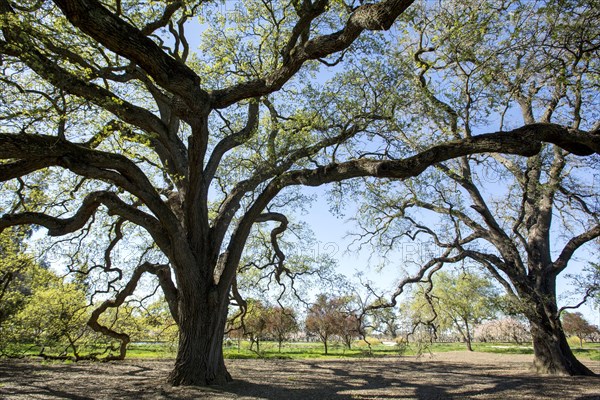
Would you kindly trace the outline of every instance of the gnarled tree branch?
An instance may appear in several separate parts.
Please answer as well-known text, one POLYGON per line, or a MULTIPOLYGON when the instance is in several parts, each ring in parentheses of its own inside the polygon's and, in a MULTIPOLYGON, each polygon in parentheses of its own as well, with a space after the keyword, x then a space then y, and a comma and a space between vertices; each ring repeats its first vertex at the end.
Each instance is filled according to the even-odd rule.
POLYGON ((96 212, 100 205, 104 205, 108 208, 109 213, 118 215, 144 228, 150 233, 157 244, 165 249, 169 247, 170 240, 164 234, 160 224, 154 217, 122 201, 114 192, 106 191, 97 191, 86 196, 77 212, 73 216, 66 218, 59 218, 42 213, 36 212, 28 212, 13 214, 6 214, 0 217, 0 232, 10 226, 34 224, 47 228, 50 236, 59 236, 74 232, 82 228, 87 222, 96 212))
POLYGON ((144 272, 151 272, 158 275, 158 271, 169 267, 166 265, 153 264, 146 262, 135 269, 131 277, 123 289, 118 293, 114 299, 104 301, 93 311, 87 323, 94 331, 99 332, 105 335, 113 338, 121 342, 120 347, 119 355, 106 357, 106 360, 122 360, 126 357, 127 346, 131 339, 128 334, 116 331, 99 323, 98 318, 109 308, 116 308, 122 305, 127 297, 131 296, 135 290, 140 279, 144 272))
POLYGON ((287 229, 288 225, 288 220, 286 216, 280 213, 274 212, 268 212, 259 215, 255 220, 256 223, 271 221, 276 221, 280 223, 280 225, 271 230, 270 236, 271 244, 278 260, 277 263, 277 267, 275 277, 278 283, 280 283, 280 277, 283 272, 290 273, 290 271, 284 266, 285 256, 278 243, 277 237, 287 229))
MULTIPOLYGON (((263 78, 241 83, 224 89, 216 90, 211 93, 211 104, 213 108, 224 108, 243 99, 265 95, 280 89, 302 66, 306 61, 320 59, 348 48, 359 36, 363 31, 368 30, 372 31, 389 29, 398 16, 403 13, 415 0, 384 0, 374 4, 366 4, 359 7, 355 10, 348 20, 345 27, 339 31, 326 35, 319 36, 304 43, 297 44, 289 50, 284 49, 284 61, 283 65, 263 78)), ((307 17, 301 18, 297 29, 301 31, 315 16, 307 14, 307 17)), ((295 43, 293 35, 290 44, 295 43)), ((316 14, 320 10, 315 6, 316 14)))
POLYGON ((200 77, 183 63, 176 60, 168 55, 156 44, 141 31, 105 8, 98 0, 54 0, 55 4, 59 7, 72 24, 112 51, 127 58, 142 68, 161 86, 182 99, 191 110, 195 110, 207 103, 208 94, 199 87, 200 77))
POLYGON ((568 263, 577 249, 583 245, 599 237, 600 237, 600 225, 595 225, 595 226, 583 233, 570 239, 564 247, 557 259, 550 265, 553 273, 557 274, 561 272, 566 268, 568 263))

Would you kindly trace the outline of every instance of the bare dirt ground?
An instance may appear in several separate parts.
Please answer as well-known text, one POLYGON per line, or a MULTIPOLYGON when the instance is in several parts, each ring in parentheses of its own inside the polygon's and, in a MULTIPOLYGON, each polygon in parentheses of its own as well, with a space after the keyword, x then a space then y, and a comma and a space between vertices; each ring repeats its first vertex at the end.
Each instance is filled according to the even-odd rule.
MULTIPOLYGON (((163 384, 172 364, 170 360, 131 360, 123 362, 101 363, 80 362, 75 364, 45 363, 35 360, 0 360, 0 399, 28 400, 33 399, 231 399, 305 400, 314 399, 553 399, 600 400, 600 377, 561 377, 539 376, 528 371, 532 356, 458 352, 452 352, 420 357, 398 357, 367 359, 329 360, 228 360, 227 365, 235 380, 229 385, 210 388, 174 388, 163 384)), ((594 371, 600 373, 600 362, 584 361, 594 371)))

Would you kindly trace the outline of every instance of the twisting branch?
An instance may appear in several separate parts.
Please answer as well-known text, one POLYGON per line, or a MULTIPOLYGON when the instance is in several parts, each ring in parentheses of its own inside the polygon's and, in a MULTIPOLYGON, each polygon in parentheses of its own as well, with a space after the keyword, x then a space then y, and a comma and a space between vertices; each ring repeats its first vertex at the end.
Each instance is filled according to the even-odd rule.
POLYGON ((173 14, 183 6, 183 1, 173 1, 168 3, 159 19, 151 22, 147 24, 141 29, 141 33, 147 36, 151 34, 158 29, 167 26, 173 14))
POLYGON ((394 292, 391 296, 389 301, 369 306, 364 310, 367 311, 383 308, 387 308, 396 306, 398 297, 403 293, 407 285, 420 282, 427 272, 430 276, 444 266, 447 263, 453 264, 466 258, 466 254, 459 254, 455 256, 450 256, 454 249, 446 249, 442 255, 442 256, 433 258, 421 266, 419 270, 415 275, 404 278, 403 280, 399 282, 394 292))
POLYGON ((196 73, 183 63, 171 57, 141 31, 125 21, 102 5, 98 0, 54 0, 54 3, 58 6, 73 25, 105 46, 112 51, 127 58, 145 70, 159 85, 183 99, 190 110, 197 110, 207 104, 208 94, 199 87, 200 79, 196 73))
MULTIPOLYGON (((433 328, 435 336, 437 330, 432 324, 437 318, 437 313, 432 303, 431 297, 429 294, 433 288, 432 276, 438 271, 447 263, 455 263, 466 258, 466 255, 460 254, 454 256, 450 256, 454 249, 448 247, 440 257, 433 258, 421 266, 419 270, 415 275, 407 277, 398 283, 394 292, 387 301, 383 297, 376 294, 368 284, 367 289, 377 297, 377 301, 361 309, 358 318, 362 326, 365 317, 372 311, 383 309, 392 308, 396 306, 398 297, 402 294, 408 285, 416 283, 429 283, 425 293, 425 298, 431 309, 433 316, 426 321, 419 321, 413 325, 412 330, 406 336, 413 335, 420 324, 425 325, 433 328), (425 280, 423 279, 427 273, 425 280)), ((362 340, 366 340, 366 334, 361 330, 362 340)))
POLYGON ((348 48, 365 30, 375 31, 382 30, 388 30, 399 15, 403 13, 415 0, 384 0, 374 4, 365 4, 355 9, 342 30, 333 33, 316 37, 307 41, 298 41, 298 36, 302 34, 310 24, 312 20, 322 13, 321 7, 327 7, 327 1, 317 1, 307 10, 295 27, 289 42, 283 51, 284 62, 279 68, 262 78, 238 84, 224 89, 216 90, 211 93, 211 104, 213 108, 224 108, 243 99, 265 95, 280 89, 302 66, 306 61, 321 59, 348 48))
MULTIPOLYGON (((232 299, 235 300, 235 304, 238 308, 239 312, 234 315, 230 318, 231 321, 240 320, 242 327, 245 331, 244 322, 244 318, 247 312, 248 308, 247 301, 243 298, 238 289, 237 280, 234 280, 231 287, 231 293, 232 299)), ((227 334, 232 331, 238 329, 238 327, 232 325, 225 333, 227 334)))
POLYGON ((168 246, 168 240, 164 235, 160 224, 154 217, 122 201, 114 192, 106 191, 99 191, 88 194, 84 199, 81 206, 73 216, 66 218, 60 218, 37 212, 27 212, 12 214, 6 214, 0 217, 0 232, 10 226, 35 224, 47 228, 50 236, 59 236, 74 232, 82 228, 86 223, 96 212, 100 205, 104 205, 109 209, 109 213, 118 215, 136 224, 145 228, 153 237, 159 246, 168 246))
POLYGON ((557 274, 565 269, 569 261, 578 248, 587 243, 599 237, 600 237, 600 225, 595 225, 594 227, 583 233, 570 239, 564 247, 557 259, 553 262, 551 266, 552 272, 557 274))
POLYGON ((281 250, 277 241, 277 237, 287 229, 288 224, 288 220, 285 215, 275 212, 270 212, 259 215, 255 220, 256 223, 271 221, 275 221, 280 222, 280 225, 272 230, 270 234, 271 244, 275 252, 275 254, 278 260, 275 276, 277 282, 281 284, 280 278, 282 273, 290 274, 291 272, 284 266, 285 254, 281 250))
POLYGON ((582 305, 590 298, 594 296, 600 289, 600 287, 596 286, 592 286, 588 288, 587 288, 583 297, 580 302, 574 305, 570 305, 561 307, 558 311, 558 315, 560 316, 561 315, 563 311, 570 309, 576 309, 580 307, 582 305))
POLYGON ((130 279, 123 289, 116 296, 114 300, 107 300, 102 303, 92 312, 87 324, 95 331, 115 339, 121 342, 118 356, 107 356, 105 360, 122 360, 126 357, 127 346, 130 341, 129 334, 118 332, 110 328, 100 324, 98 320, 102 313, 109 308, 116 308, 122 305, 127 297, 133 294, 142 275, 146 272, 157 274, 157 271, 168 267, 167 265, 153 264, 147 262, 137 267, 134 271, 130 279))
POLYGON ((244 143, 250 138, 257 128, 258 124, 259 110, 259 105, 257 101, 251 101, 248 106, 248 115, 246 124, 243 129, 224 138, 216 145, 210 157, 204 172, 206 181, 209 182, 213 179, 220 162, 225 153, 244 143))

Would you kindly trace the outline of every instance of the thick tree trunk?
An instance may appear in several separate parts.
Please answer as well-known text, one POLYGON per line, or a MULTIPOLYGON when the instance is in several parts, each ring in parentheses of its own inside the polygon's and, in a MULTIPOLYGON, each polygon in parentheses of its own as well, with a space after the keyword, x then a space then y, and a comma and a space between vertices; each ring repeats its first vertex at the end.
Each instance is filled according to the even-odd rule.
POLYGON ((555 297, 553 291, 549 290, 551 293, 540 295, 539 288, 536 295, 529 296, 530 306, 526 313, 531 325, 531 332, 533 341, 534 357, 533 367, 538 373, 560 375, 596 375, 578 360, 574 355, 570 348, 560 322, 555 297))
POLYGON ((231 381, 232 379, 225 366, 223 355, 223 340, 226 312, 223 305, 215 299, 209 300, 210 296, 202 296, 201 290, 194 292, 188 292, 186 297, 180 295, 179 304, 179 346, 174 368, 168 378, 169 383, 175 386, 182 385, 194 385, 198 386, 215 385, 221 385, 231 381))
POLYGON ((563 375, 593 375, 595 374, 579 361, 574 355, 569 346, 565 335, 561 327, 551 323, 548 318, 543 318, 537 321, 530 320, 531 324, 531 331, 533 339, 534 357, 534 362, 533 366, 537 373, 563 375))

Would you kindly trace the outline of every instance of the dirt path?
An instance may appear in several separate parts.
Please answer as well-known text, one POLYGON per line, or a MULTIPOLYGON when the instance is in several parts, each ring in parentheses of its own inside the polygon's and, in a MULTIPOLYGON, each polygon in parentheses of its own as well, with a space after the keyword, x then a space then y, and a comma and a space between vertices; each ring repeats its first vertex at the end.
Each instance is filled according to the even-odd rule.
MULTIPOLYGON (((207 389, 197 388, 173 388, 162 384, 173 362, 162 360, 133 360, 117 363, 43 364, 39 361, 0 360, 0 399, 30 400, 35 399, 265 399, 271 400, 346 399, 571 399, 583 400, 600 399, 600 378, 537 376, 528 371, 532 356, 481 353, 451 352, 417 358, 403 357, 351 360, 227 360, 228 367, 236 381, 226 386, 207 389)), ((588 366, 600 374, 600 362, 585 361, 588 366)))

